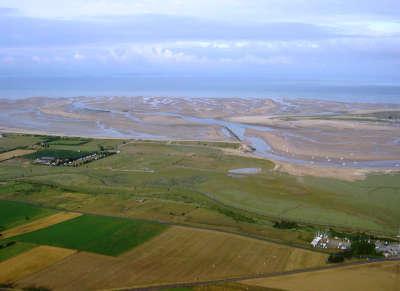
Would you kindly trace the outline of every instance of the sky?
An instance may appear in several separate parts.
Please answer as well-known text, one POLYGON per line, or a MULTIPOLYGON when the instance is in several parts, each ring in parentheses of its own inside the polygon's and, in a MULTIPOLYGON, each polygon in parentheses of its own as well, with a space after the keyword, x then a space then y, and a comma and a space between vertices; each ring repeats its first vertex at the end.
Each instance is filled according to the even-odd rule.
POLYGON ((0 0, 0 76, 109 76, 122 75, 235 76, 325 80, 367 80, 379 82, 400 82, 400 1, 394 0, 226 0, 73 0, 66 1, 47 0, 0 0))

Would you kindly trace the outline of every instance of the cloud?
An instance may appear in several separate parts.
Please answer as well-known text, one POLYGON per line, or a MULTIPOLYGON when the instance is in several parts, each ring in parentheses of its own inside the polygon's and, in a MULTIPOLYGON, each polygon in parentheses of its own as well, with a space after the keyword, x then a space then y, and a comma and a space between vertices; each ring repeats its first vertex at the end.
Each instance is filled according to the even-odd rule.
POLYGON ((33 70, 62 72, 66 69, 87 74, 102 72, 136 72, 160 71, 167 74, 178 70, 185 73, 210 72, 240 74, 257 74, 264 72, 304 72, 317 78, 331 70, 337 74, 364 74, 369 71, 384 76, 389 72, 394 77, 400 77, 395 67, 399 62, 400 32, 400 1, 388 0, 375 1, 369 0, 307 0, 205 0, 201 1, 187 0, 77 0, 65 1, 35 0, 30 1, 0 0, 4 8, 0 8, 0 60, 5 64, 7 59, 7 71, 22 72, 33 70))
POLYGON ((73 56, 73 59, 78 60, 78 61, 81 60, 85 59, 85 56, 82 54, 78 52, 75 52, 73 56))

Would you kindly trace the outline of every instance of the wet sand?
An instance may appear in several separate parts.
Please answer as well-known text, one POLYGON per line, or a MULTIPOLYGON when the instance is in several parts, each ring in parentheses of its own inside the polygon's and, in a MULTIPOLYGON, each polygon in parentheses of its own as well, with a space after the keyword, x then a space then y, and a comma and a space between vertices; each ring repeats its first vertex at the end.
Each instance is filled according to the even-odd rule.
POLYGON ((382 120, 354 117, 356 114, 394 110, 400 111, 400 105, 378 104, 344 103, 331 101, 289 100, 275 101, 270 99, 210 98, 120 97, 78 97, 76 98, 32 98, 15 101, 0 99, 0 131, 95 137, 170 140, 239 141, 255 149, 255 155, 281 162, 281 169, 302 174, 306 172, 313 174, 316 167, 355 169, 356 177, 361 176, 358 170, 370 168, 384 170, 400 168, 400 120, 382 120), (296 170, 286 165, 296 165, 296 170))

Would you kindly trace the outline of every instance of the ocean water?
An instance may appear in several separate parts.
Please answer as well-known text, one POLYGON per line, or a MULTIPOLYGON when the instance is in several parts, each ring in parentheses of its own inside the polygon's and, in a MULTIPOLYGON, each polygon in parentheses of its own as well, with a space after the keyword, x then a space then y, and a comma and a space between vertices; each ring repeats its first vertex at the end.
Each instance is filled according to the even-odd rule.
POLYGON ((305 80, 273 80, 266 78, 240 78, 210 77, 206 78, 194 77, 133 76, 120 76, 116 77, 0 77, 0 98, 14 99, 40 96, 51 97, 101 96, 159 96, 182 97, 235 97, 250 98, 254 97, 279 99, 284 98, 303 98, 352 102, 383 103, 393 103, 400 104, 400 83, 384 84, 344 82, 305 80))

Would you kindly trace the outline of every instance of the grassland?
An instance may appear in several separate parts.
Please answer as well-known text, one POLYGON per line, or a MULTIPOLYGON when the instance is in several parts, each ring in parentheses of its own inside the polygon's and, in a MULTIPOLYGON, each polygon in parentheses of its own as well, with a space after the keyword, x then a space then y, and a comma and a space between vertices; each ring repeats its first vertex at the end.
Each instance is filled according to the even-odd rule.
POLYGON ((45 209, 30 205, 26 204, 18 203, 10 201, 0 201, 0 232, 5 230, 31 221, 46 216, 56 213, 53 210, 45 209))
POLYGON ((394 236, 398 230, 400 195, 399 174, 371 175, 364 181, 349 182, 323 178, 297 177, 273 171, 274 164, 270 161, 228 154, 223 150, 236 145, 187 142, 142 142, 138 141, 59 139, 47 142, 50 150, 79 150, 84 151, 97 150, 100 146, 120 149, 120 153, 78 168, 36 166, 18 159, 3 162, 0 166, 0 198, 28 201, 47 206, 93 213, 141 218, 193 225, 199 225, 233 231, 252 233, 273 239, 294 243, 307 243, 316 229, 331 227, 349 231, 365 231, 394 236), (282 219, 298 222, 301 227, 293 230, 273 229, 274 222, 282 219), (228 174, 229 169, 248 168, 261 168, 260 174, 232 176, 228 174))
POLYGON ((346 267, 328 270, 301 273, 297 274, 280 276, 262 279, 257 279, 244 281, 243 283, 251 285, 288 290, 304 291, 313 290, 319 290, 334 291, 339 290, 370 291, 381 290, 394 291, 399 290, 400 270, 400 262, 383 262, 366 265, 346 267))
POLYGON ((306 250, 298 249, 226 233, 175 226, 168 229, 159 235, 135 248, 117 257, 112 257, 86 252, 79 252, 52 266, 45 270, 18 282, 19 286, 39 285, 54 289, 85 290, 122 288, 181 282, 192 282, 244 275, 295 269, 325 265, 327 255, 306 250))
POLYGON ((109 255, 118 255, 146 241, 162 232, 166 227, 160 224, 125 219, 100 216, 84 215, 76 218, 53 225, 43 229, 21 235, 13 238, 13 240, 38 244, 43 245, 50 245, 67 248, 99 253, 109 255))

